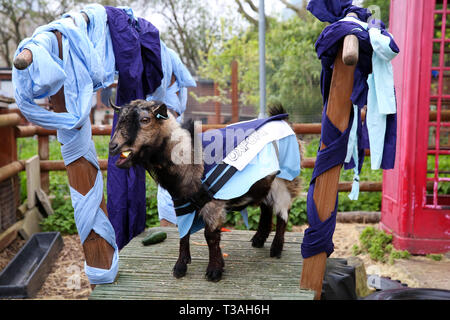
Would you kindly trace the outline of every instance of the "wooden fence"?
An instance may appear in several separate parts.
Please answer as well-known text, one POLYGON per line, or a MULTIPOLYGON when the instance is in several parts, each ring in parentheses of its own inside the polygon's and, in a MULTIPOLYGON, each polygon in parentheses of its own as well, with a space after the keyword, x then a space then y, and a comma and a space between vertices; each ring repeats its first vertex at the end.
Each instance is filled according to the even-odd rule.
MULTIPOLYGON (((43 190, 48 192, 49 186, 49 177, 48 173, 51 171, 62 171, 66 169, 63 160, 49 160, 49 136, 56 136, 56 130, 48 130, 38 126, 30 125, 20 125, 23 120, 20 114, 16 112, 4 113, 0 115, 0 133, 2 133, 2 142, 0 148, 0 153, 2 156, 3 162, 8 161, 7 165, 3 163, 0 169, 0 182, 17 174, 25 169, 25 162, 22 160, 17 160, 17 147, 16 138, 29 137, 38 136, 38 148, 37 152, 40 160, 41 178, 41 185, 43 190)), ((291 125, 296 134, 305 134, 320 135, 321 131, 321 123, 315 123, 305 124, 299 123, 295 123, 291 125)), ((371 192, 378 192, 382 190, 382 182, 364 181, 360 183, 360 191, 371 192)), ((92 136, 111 136, 112 125, 92 125, 92 136)), ((304 158, 302 161, 302 168, 314 168, 315 158, 304 158)), ((351 191, 352 182, 340 182, 338 191, 347 192, 351 191)), ((222 128, 226 125, 206 124, 202 126, 203 131, 216 128, 222 128)), ((99 159, 100 169, 107 170, 107 159, 99 159)), ((446 118, 450 118, 450 112, 446 111, 440 116, 446 118)), ((436 111, 430 113, 430 121, 436 118, 436 111)), ((366 155, 370 155, 367 149, 366 155)))

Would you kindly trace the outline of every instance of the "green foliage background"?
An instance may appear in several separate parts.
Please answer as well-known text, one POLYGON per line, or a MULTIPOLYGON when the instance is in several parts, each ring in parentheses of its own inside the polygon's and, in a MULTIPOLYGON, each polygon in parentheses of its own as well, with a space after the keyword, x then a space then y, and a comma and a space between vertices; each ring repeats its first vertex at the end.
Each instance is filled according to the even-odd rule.
MULTIPOLYGON (((320 83, 321 65, 315 53, 314 44, 325 25, 310 15, 303 20, 296 16, 286 21, 279 21, 275 19, 269 19, 269 27, 266 34, 266 63, 267 99, 269 104, 279 102, 289 111, 292 121, 305 122, 315 122, 320 121, 322 106, 322 99, 320 91, 320 83)), ((231 69, 231 63, 234 59, 238 62, 240 103, 246 105, 251 105, 258 109, 259 103, 259 68, 258 31, 253 28, 248 28, 244 33, 224 42, 220 41, 207 52, 202 53, 205 58, 199 68, 198 75, 203 78, 212 79, 218 84, 221 92, 220 101, 229 102, 227 95, 230 81, 231 69)), ((203 102, 216 99, 213 97, 197 97, 192 94, 198 101, 203 102)), ((224 25, 221 32, 226 33, 227 29, 224 25)))

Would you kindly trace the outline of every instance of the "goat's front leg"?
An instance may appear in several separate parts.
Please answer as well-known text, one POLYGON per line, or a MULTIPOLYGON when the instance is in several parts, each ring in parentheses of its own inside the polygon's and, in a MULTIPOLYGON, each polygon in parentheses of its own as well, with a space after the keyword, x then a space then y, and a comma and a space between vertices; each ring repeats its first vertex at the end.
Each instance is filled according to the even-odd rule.
POLYGON ((220 243, 221 233, 220 229, 218 229, 211 231, 207 228, 205 228, 205 237, 208 245, 209 251, 209 263, 206 271, 206 275, 207 279, 211 281, 216 282, 221 280, 224 267, 224 261, 220 247, 220 243))
POLYGON ((205 223, 205 238, 207 242, 209 250, 209 263, 206 272, 206 276, 208 280, 216 282, 221 279, 224 267, 224 261, 220 247, 221 230, 220 230, 225 221, 225 205, 224 201, 214 200, 205 205, 202 209, 200 213, 205 223))
POLYGON ((179 253, 179 257, 173 269, 173 274, 176 278, 180 278, 184 276, 185 276, 187 270, 187 266, 191 261, 190 248, 189 244, 190 234, 188 233, 187 235, 180 239, 179 253))

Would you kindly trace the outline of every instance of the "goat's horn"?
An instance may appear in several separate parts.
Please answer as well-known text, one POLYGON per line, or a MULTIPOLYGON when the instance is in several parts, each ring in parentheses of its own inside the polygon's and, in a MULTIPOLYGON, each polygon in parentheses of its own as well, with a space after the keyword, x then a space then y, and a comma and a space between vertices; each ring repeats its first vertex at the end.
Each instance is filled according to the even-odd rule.
POLYGON ((115 112, 119 112, 121 108, 119 106, 115 105, 111 97, 109 99, 110 106, 113 108, 115 112))

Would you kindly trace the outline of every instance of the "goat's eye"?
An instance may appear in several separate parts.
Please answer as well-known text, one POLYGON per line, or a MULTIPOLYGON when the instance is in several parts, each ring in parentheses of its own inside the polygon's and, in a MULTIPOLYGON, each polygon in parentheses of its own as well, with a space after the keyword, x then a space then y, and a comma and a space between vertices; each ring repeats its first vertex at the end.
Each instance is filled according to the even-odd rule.
POLYGON ((140 119, 140 122, 144 124, 146 124, 150 122, 150 118, 148 117, 144 117, 140 119))

